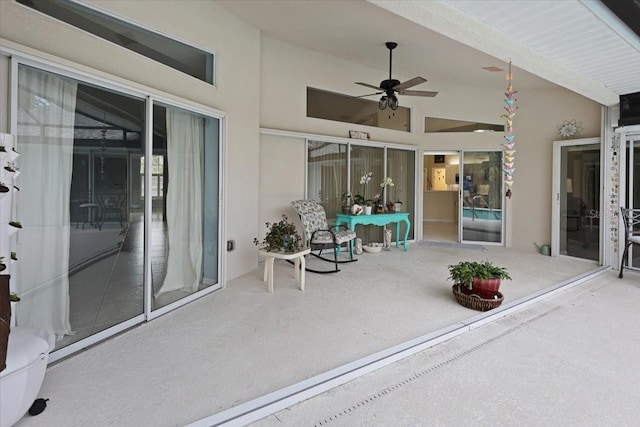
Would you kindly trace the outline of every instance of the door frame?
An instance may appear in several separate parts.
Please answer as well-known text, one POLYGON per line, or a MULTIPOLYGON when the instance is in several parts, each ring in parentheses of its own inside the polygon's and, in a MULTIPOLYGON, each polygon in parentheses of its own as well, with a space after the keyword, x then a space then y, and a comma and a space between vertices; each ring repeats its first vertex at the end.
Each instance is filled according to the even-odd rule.
MULTIPOLYGON (((415 187, 421 189, 419 193, 421 197, 419 201, 420 213, 421 213, 419 222, 416 218, 416 233, 418 230, 417 226, 420 226, 420 240, 422 240, 424 236, 425 210, 424 207, 425 199, 425 194, 428 190, 427 181, 427 177, 425 174, 425 156, 443 156, 454 155, 458 156, 458 175, 460 175, 460 163, 462 150, 423 150, 420 160, 420 166, 418 172, 419 187, 415 187)), ((459 205, 461 196, 461 192, 459 187, 458 191, 457 200, 458 206, 456 214, 456 221, 460 221, 460 209, 459 205)), ((455 242, 460 244, 461 240, 460 228, 458 223, 456 239, 455 242)))

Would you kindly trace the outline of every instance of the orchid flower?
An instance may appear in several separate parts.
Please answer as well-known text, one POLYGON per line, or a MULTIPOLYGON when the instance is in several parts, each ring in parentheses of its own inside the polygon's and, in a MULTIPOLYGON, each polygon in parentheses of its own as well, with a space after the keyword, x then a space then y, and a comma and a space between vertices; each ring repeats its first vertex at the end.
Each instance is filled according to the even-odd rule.
POLYGON ((390 177, 386 177, 380 184, 380 187, 384 188, 386 186, 394 186, 394 184, 391 178, 390 177))

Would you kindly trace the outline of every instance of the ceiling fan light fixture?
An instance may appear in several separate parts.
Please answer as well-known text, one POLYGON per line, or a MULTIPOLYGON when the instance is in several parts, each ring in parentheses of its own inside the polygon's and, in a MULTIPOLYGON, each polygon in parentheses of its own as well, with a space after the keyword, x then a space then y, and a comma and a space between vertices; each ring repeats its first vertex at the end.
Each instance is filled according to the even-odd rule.
POLYGON ((383 95, 379 101, 379 108, 380 110, 384 110, 387 106, 388 99, 386 95, 383 95))
POLYGON ((394 95, 390 97, 389 96, 387 102, 389 107, 393 110, 395 110, 398 108, 399 104, 397 97, 394 95))

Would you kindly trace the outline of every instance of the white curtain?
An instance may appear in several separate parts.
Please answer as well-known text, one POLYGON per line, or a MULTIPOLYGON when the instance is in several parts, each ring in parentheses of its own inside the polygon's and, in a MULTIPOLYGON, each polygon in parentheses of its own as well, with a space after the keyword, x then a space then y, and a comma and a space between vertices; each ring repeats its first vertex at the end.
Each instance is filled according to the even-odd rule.
POLYGON ((19 109, 18 150, 21 155, 17 161, 21 174, 19 178, 18 217, 23 226, 17 236, 16 255, 18 259, 16 266, 16 285, 21 301, 16 308, 17 326, 46 330, 60 338, 66 334, 72 333, 69 318, 69 281, 68 277, 70 234, 70 195, 73 155, 74 123, 77 84, 54 75, 23 66, 19 72, 19 109))
POLYGON ((156 295, 167 292, 180 290, 190 292, 196 292, 202 279, 202 261, 203 253, 202 230, 202 177, 204 126, 204 119, 191 114, 168 108, 166 116, 167 138, 167 157, 169 174, 166 205, 167 233, 169 251, 166 266, 166 275, 163 283, 156 295))

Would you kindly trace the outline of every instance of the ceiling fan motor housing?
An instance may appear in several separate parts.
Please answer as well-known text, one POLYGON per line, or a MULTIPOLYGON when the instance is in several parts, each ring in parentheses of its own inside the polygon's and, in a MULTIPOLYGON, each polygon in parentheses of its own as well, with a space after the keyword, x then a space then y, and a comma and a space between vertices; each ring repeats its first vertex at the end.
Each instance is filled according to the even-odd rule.
POLYGON ((394 87, 402 83, 398 80, 394 79, 388 79, 382 81, 379 86, 382 89, 390 96, 394 93, 394 87))

